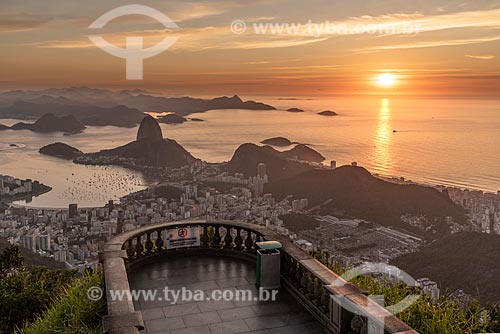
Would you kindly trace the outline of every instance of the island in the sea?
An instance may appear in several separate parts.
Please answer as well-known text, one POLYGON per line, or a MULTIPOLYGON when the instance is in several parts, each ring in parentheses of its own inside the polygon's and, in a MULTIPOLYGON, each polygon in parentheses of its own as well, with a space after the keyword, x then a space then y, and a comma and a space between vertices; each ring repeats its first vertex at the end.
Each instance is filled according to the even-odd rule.
POLYGON ((86 126, 76 119, 74 115, 68 115, 58 116, 51 113, 43 114, 35 123, 28 123, 20 122, 15 124, 10 127, 10 129, 15 130, 30 130, 34 132, 47 133, 54 132, 77 133, 83 131, 86 126))
POLYGON ((64 143, 58 142, 51 144, 47 145, 39 149, 39 153, 46 155, 52 156, 65 159, 74 159, 79 156, 83 154, 80 150, 64 143))
POLYGON ((299 108, 290 108, 285 111, 295 113, 300 113, 304 112, 304 110, 299 108))
POLYGON ((318 115, 330 117, 332 116, 336 116, 339 114, 333 111, 327 110, 325 111, 319 112, 318 115))
POLYGON ((283 137, 272 137, 274 138, 269 138, 262 141, 261 143, 267 145, 269 145, 277 147, 283 147, 290 146, 294 143, 287 138, 283 137))
POLYGON ((187 119, 183 117, 176 114, 170 114, 157 118, 157 120, 159 123, 170 124, 181 124, 188 121, 187 119))
MULTIPOLYGON (((42 117, 47 114, 51 114, 58 117, 67 117, 72 116, 83 125, 92 126, 106 126, 129 127, 134 127, 141 121, 145 114, 137 109, 128 107, 123 105, 118 105, 111 107, 103 107, 93 104, 93 100, 90 96, 86 102, 67 102, 66 99, 52 99, 49 104, 43 101, 50 101, 46 99, 23 101, 25 100, 17 100, 7 107, 0 108, 0 118, 8 118, 25 120, 42 117)), ((2 103, 2 94, 0 94, 0 103, 2 103)))

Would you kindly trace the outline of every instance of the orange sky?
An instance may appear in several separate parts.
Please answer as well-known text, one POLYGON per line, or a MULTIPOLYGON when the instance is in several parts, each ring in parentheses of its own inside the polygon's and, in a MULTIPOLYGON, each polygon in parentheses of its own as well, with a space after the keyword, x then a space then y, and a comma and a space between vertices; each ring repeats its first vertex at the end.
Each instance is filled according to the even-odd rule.
POLYGON ((140 3, 159 10, 174 20, 181 29, 167 31, 151 19, 133 15, 114 20, 98 33, 117 46, 124 46, 124 36, 143 36, 149 46, 169 35, 179 37, 178 43, 164 53, 144 61, 144 81, 125 81, 125 61, 105 53, 90 42, 88 36, 95 33, 87 27, 102 14, 125 3, 121 1, 90 1, 82 2, 55 0, 48 2, 22 1, 12 2, 0 1, 0 39, 2 46, 0 69, 0 90, 83 85, 107 88, 143 88, 173 95, 210 95, 233 94, 294 96, 299 95, 372 94, 396 94, 483 97, 500 97, 500 3, 496 1, 477 1, 466 3, 459 1, 395 1, 355 0, 337 3, 328 0, 296 1, 275 0, 239 1, 144 1, 140 3), (390 25, 418 27, 417 33, 384 32, 368 33, 359 31, 359 27, 390 25), (260 34, 255 30, 264 24, 288 24, 299 30, 260 34), (397 85, 385 88, 374 85, 374 78, 381 73, 393 73, 397 78, 397 85), (248 27, 244 33, 236 34, 231 31, 231 22, 242 19, 248 27), (333 27, 348 27, 349 31, 325 31, 327 22, 333 27), (310 27, 323 31, 311 34, 310 27))

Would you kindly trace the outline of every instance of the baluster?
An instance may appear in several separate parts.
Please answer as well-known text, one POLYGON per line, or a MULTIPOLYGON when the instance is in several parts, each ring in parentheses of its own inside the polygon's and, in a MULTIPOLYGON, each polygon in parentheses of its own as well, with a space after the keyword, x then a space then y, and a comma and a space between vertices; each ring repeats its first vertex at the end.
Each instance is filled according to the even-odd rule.
POLYGON ((307 276, 307 281, 306 285, 307 291, 306 295, 308 296, 308 299, 312 301, 314 299, 315 283, 316 280, 314 276, 310 273, 308 273, 307 276))
POLYGON ((215 232, 212 242, 212 247, 215 248, 220 248, 221 238, 219 231, 219 226, 214 226, 215 232))
POLYGON ((321 304, 321 299, 323 287, 323 284, 320 279, 315 279, 314 289, 313 293, 314 297, 313 298, 313 302, 316 306, 320 306, 321 304))
POLYGON ((300 289, 302 274, 303 276, 302 268, 299 263, 297 269, 296 267, 295 282, 295 286, 299 287, 300 289))
POLYGON ((126 251, 128 258, 130 258, 134 257, 135 253, 135 247, 134 247, 132 239, 129 239, 128 241, 128 245, 126 251))
POLYGON ((245 240, 245 243, 246 251, 251 252, 253 251, 253 246, 254 242, 251 235, 251 231, 250 230, 246 230, 247 234, 247 236, 245 240))
POLYGON ((360 315, 354 315, 350 323, 350 326, 354 334, 364 334, 366 331, 367 326, 365 318, 360 315))
POLYGON ((144 249, 143 244, 142 246, 141 236, 137 236, 136 239, 135 252, 136 250, 137 256, 141 256, 144 249))
POLYGON ((320 298, 321 304, 320 308, 322 309, 323 313, 328 314, 330 311, 330 294, 325 290, 327 289, 322 288, 321 295, 321 300, 320 298))
POLYGON ((208 230, 208 226, 205 224, 203 228, 203 235, 201 239, 202 245, 204 247, 208 247, 209 241, 208 230))
POLYGON ((286 254, 287 253, 282 253, 281 260, 281 269, 280 267, 281 275, 282 275, 286 277, 288 275, 289 269, 289 260, 286 254))
POLYGON ((154 245, 152 240, 151 239, 151 232, 147 232, 147 238, 145 244, 146 254, 148 254, 148 255, 152 253, 152 250, 154 245))
POLYGON ((231 235, 231 227, 227 226, 226 229, 226 234, 224 240, 224 249, 231 249, 232 247, 232 243, 233 239, 231 235))
POLYGON ((305 295, 307 295, 307 290, 309 279, 309 273, 307 272, 302 268, 303 269, 303 273, 300 282, 300 286, 299 290, 305 295))
POLYGON ((237 228, 237 233, 234 241, 235 245, 235 249, 239 251, 242 249, 243 240, 241 236, 241 228, 237 228))
POLYGON ((297 266, 295 260, 292 258, 290 258, 289 278, 293 284, 294 281, 295 283, 295 278, 297 271, 297 266))
POLYGON ((162 238, 162 230, 158 230, 157 233, 157 239, 155 241, 156 248, 156 252, 161 252, 163 250, 164 242, 162 238))

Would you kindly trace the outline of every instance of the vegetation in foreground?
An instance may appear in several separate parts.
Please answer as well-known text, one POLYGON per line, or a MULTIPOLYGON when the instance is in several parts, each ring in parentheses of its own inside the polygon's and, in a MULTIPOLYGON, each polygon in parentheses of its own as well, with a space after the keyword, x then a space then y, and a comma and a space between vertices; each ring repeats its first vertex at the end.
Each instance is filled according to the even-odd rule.
POLYGON ((92 286, 103 286, 102 273, 88 273, 82 278, 78 277, 76 271, 68 270, 50 270, 45 267, 35 266, 28 270, 18 247, 11 246, 0 252, 0 333, 41 334, 86 334, 102 332, 100 319, 105 309, 105 300, 95 302, 91 301, 86 296, 87 289, 92 286))
MULTIPOLYGON (((496 333, 500 333, 500 304, 490 304, 483 306, 476 300, 467 305, 462 305, 459 301, 449 298, 448 294, 444 294, 438 301, 434 301, 429 297, 423 295, 411 306, 396 316, 406 323, 414 329, 423 334, 434 334, 438 333, 455 334, 496 333)), ((393 305, 399 302, 409 295, 415 293, 405 283, 396 284, 371 276, 359 276, 351 281, 362 289, 366 291, 371 295, 384 295, 384 305, 393 305)), ((337 266, 329 266, 333 271, 340 275, 344 274, 347 269, 337 266)), ((313 252, 312 255, 320 261, 325 258, 320 252, 313 252)))

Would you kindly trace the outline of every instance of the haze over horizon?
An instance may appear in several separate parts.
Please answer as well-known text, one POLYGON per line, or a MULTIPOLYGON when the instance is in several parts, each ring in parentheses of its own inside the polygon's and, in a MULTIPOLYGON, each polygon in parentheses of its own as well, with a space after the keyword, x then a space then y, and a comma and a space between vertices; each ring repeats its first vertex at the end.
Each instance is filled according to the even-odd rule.
POLYGON ((0 90, 76 86, 121 89, 141 88, 169 95, 221 95, 226 94, 292 96, 351 95, 349 94, 472 97, 497 98, 500 84, 500 5, 497 1, 485 0, 472 2, 454 1, 384 2, 355 0, 348 3, 334 3, 324 0, 313 0, 306 4, 296 1, 260 0, 250 4, 242 1, 163 1, 152 0, 140 2, 167 14, 181 28, 168 31, 152 19, 136 15, 126 16, 113 21, 97 32, 113 44, 123 47, 126 36, 144 36, 146 46, 153 45, 167 35, 179 37, 177 43, 160 55, 144 60, 144 81, 125 81, 125 60, 107 54, 90 42, 87 36, 97 33, 87 28, 94 20, 109 10, 127 4, 119 1, 77 3, 57 0, 45 3, 32 0, 15 3, 1 1, 0 39, 3 45, 0 90), (348 26, 383 24, 408 24, 419 28, 415 34, 339 32, 325 31, 325 24, 348 26), (258 33, 254 28, 266 25, 289 25, 280 33, 258 33), (246 31, 238 34, 230 30, 235 20, 245 21, 246 31), (307 34, 309 21, 315 29, 324 29, 318 34, 307 34), (299 34, 293 31, 300 25, 299 34))

